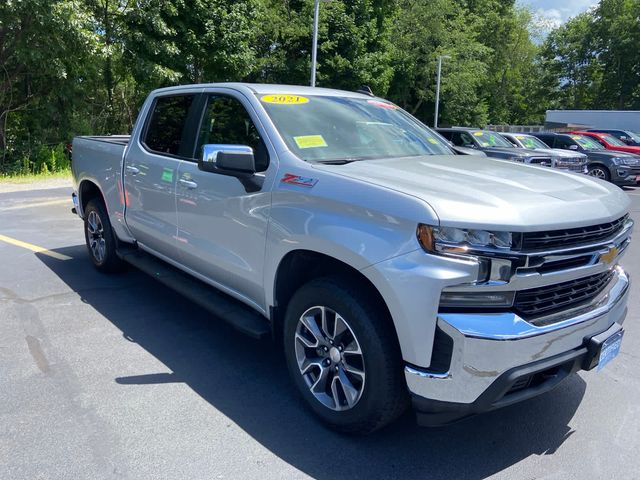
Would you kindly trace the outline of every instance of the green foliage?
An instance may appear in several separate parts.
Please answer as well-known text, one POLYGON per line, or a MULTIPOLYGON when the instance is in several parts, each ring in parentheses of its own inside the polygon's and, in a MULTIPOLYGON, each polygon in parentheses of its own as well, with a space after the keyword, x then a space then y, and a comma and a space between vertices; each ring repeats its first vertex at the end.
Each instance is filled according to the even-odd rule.
MULTIPOLYGON (((150 90, 164 86, 196 82, 247 81, 308 85, 314 0, 45 0, 0 0, 0 172, 27 173, 53 172, 69 168, 61 146, 75 135, 127 133, 134 122, 140 105, 150 90)), ((483 126, 487 123, 541 123, 546 108, 640 108, 640 2, 636 0, 602 0, 595 9, 577 16, 542 39, 528 10, 516 7, 515 0, 334 0, 320 4, 317 86, 354 90, 366 84, 377 94, 389 98, 431 125, 433 121, 437 57, 446 55, 442 71, 440 124, 483 126)))

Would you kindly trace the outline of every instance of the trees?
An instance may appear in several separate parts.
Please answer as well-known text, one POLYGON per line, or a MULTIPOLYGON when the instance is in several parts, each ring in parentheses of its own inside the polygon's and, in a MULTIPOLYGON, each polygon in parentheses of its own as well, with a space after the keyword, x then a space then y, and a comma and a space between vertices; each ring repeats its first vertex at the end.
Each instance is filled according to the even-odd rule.
MULTIPOLYGON (((238 80, 307 85, 309 78, 313 0, 3 0, 0 9, 0 172, 39 168, 48 150, 78 134, 127 133, 147 92, 154 88, 182 83, 238 80)), ((440 124, 484 125, 488 123, 541 123, 546 108, 640 108, 640 0, 602 0, 597 7, 550 32, 546 39, 534 41, 536 27, 528 11, 517 7, 514 0, 334 0, 321 4, 317 85, 352 90, 368 84, 376 94, 388 97, 428 123, 433 121, 437 57, 449 55, 443 66, 440 124)))

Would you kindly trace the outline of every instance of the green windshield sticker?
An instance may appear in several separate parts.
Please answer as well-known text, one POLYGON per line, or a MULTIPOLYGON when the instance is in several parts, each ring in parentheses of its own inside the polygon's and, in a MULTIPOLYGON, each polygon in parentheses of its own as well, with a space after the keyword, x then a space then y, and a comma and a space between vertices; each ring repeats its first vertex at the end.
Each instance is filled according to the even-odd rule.
POLYGON ((306 136, 297 136, 293 138, 299 148, 302 149, 311 148, 326 147, 328 146, 322 135, 308 135, 306 136))
POLYGON ((431 137, 429 137, 428 140, 431 144, 437 145, 438 144, 437 140, 431 137))
POLYGON ((162 173, 161 180, 164 182, 172 182, 173 180, 173 170, 169 168, 164 168, 162 173))

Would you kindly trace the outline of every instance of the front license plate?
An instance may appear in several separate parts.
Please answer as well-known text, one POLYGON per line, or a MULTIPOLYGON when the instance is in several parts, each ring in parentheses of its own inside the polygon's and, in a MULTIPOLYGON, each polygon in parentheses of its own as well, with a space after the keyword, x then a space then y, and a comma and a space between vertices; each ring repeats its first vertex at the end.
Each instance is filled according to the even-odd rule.
POLYGON ((597 371, 602 370, 611 360, 617 356, 620 350, 621 346, 622 339, 624 331, 620 330, 603 342, 601 349, 598 362, 597 371))

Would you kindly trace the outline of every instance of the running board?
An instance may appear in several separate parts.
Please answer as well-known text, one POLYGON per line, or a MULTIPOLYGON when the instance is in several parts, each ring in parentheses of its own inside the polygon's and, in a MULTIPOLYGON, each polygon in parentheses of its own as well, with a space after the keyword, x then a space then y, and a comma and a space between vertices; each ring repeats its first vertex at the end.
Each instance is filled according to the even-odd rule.
POLYGON ((261 339, 270 336, 271 332, 269 321, 259 313, 235 299, 186 273, 151 255, 140 250, 126 247, 117 251, 118 255, 121 259, 147 274, 205 309, 216 316, 224 320, 241 332, 257 339, 261 339))

